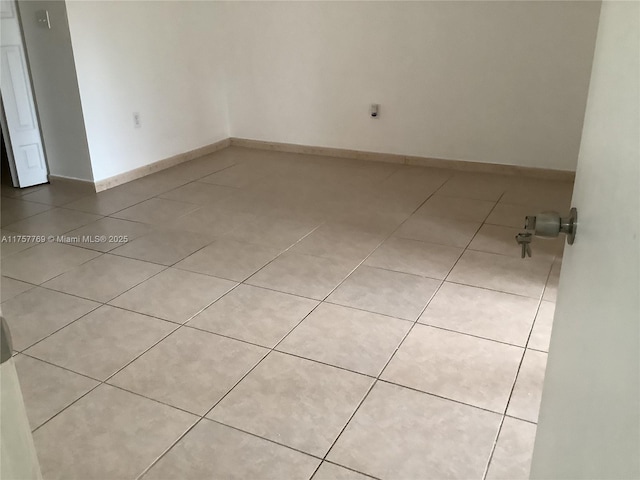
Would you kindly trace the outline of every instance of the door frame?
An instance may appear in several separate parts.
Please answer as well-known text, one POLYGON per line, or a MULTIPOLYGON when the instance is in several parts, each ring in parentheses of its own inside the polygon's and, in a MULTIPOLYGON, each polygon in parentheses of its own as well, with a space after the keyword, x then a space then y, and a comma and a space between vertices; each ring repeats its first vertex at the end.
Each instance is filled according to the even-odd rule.
MULTIPOLYGON (((25 72, 27 76, 36 119, 41 148, 46 171, 47 181, 49 181, 50 171, 40 116, 38 106, 38 101, 35 92, 31 70, 31 65, 26 46, 23 24, 23 20, 17 0, 0 0, 10 4, 16 18, 20 35, 20 44, 24 58, 26 68, 25 72)), ((9 121, 7 120, 1 93, 0 96, 0 125, 5 142, 5 146, 12 179, 13 188, 27 188, 21 186, 10 136, 9 131, 9 121)))

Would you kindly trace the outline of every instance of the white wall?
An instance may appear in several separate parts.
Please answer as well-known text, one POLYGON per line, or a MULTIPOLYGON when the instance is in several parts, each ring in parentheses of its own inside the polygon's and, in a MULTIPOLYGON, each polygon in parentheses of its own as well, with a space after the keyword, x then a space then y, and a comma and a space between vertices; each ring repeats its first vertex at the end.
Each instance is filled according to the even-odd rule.
POLYGON ((577 157, 597 25, 599 2, 164 2, 85 1, 67 0, 68 16, 90 152, 96 181, 232 136, 263 140, 462 160, 573 170, 577 157), (371 102, 381 103, 381 117, 374 121, 367 114, 371 102), (133 129, 132 112, 141 112, 142 129, 133 129))
POLYGON ((232 136, 252 139, 525 166, 572 170, 576 165, 600 5, 596 2, 234 2, 225 4, 226 24, 229 28, 229 105, 232 136), (369 103, 381 103, 381 116, 375 120, 368 117, 369 103))
POLYGON ((209 15, 213 10, 210 4, 203 2, 165 2, 83 1, 67 0, 69 22, 94 176, 97 181, 131 170, 162 159, 210 144, 229 136, 226 99, 219 53, 220 43, 217 38, 218 19, 209 15), (138 130, 133 127, 133 112, 140 112, 142 125, 138 130))
POLYGON ((64 0, 19 0, 19 9, 23 31, 46 154, 50 174, 59 176, 91 181, 93 179, 89 151, 85 132, 72 49, 64 0), (35 11, 48 9, 52 29, 43 28, 37 24, 35 11))

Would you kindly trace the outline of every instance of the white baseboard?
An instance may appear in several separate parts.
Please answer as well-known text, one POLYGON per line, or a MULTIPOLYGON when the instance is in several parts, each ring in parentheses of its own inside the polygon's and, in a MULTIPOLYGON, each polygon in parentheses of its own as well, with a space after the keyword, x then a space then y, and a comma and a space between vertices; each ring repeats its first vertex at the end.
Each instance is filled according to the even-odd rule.
POLYGON ((263 150, 353 159, 457 170, 461 171, 520 176, 563 181, 575 181, 575 172, 571 171, 498 164, 442 159, 435 158, 324 147, 265 141, 231 137, 206 146, 154 162, 148 165, 101 180, 94 183, 86 180, 50 175, 51 182, 72 182, 78 185, 85 184, 94 188, 96 192, 105 190, 215 152, 231 146, 235 146, 263 150))
POLYGON ((458 170, 462 171, 531 177, 551 180, 570 181, 575 180, 575 172, 566 170, 559 170, 511 165, 453 160, 364 151, 303 145, 256 140, 232 137, 229 142, 233 146, 265 150, 304 154, 319 155, 333 157, 397 163, 409 165, 458 170))
POLYGON ((206 146, 166 158, 138 168, 95 182, 95 191, 98 192, 123 184, 180 164, 215 152, 229 146, 231 140, 227 138, 206 146))

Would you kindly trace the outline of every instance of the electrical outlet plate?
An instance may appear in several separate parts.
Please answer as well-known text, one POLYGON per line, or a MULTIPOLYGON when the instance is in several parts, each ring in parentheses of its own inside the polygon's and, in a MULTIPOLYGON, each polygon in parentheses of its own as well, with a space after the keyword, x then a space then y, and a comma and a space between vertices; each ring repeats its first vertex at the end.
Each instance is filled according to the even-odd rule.
POLYGON ((140 113, 138 112, 134 112, 133 114, 133 118, 134 128, 141 128, 141 120, 140 113))
POLYGON ((40 10, 36 11, 36 20, 39 26, 44 28, 51 29, 50 19, 48 10, 40 10))

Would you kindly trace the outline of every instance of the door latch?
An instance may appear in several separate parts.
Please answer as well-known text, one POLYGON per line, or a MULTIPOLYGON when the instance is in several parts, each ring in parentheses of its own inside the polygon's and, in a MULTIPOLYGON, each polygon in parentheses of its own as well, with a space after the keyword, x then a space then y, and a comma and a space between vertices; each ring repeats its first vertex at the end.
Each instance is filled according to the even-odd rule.
POLYGON ((551 238, 555 238, 561 233, 566 234, 568 244, 571 245, 574 243, 577 227, 577 209, 572 207, 568 217, 562 217, 556 212, 545 212, 532 216, 526 216, 524 228, 526 231, 516 235, 515 239, 522 249, 521 258, 525 258, 526 254, 531 258, 531 242, 533 236, 551 238))

